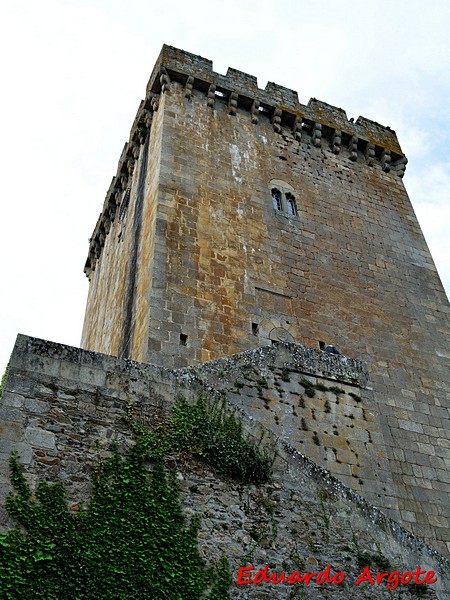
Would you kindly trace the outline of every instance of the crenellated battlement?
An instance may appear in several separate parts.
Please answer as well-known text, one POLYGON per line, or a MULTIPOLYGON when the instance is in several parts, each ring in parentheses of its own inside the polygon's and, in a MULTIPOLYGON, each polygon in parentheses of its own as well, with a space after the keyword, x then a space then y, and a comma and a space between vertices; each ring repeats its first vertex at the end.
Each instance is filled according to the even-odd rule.
POLYGON ((282 110, 282 121, 288 122, 296 118, 323 125, 342 132, 350 137, 356 136, 361 140, 382 148, 395 154, 397 159, 404 157, 394 130, 360 116, 356 121, 348 119, 344 110, 313 98, 305 106, 298 101, 298 92, 269 81, 264 90, 258 88, 257 77, 229 67, 225 76, 213 71, 212 61, 172 47, 164 45, 147 86, 147 96, 161 93, 164 83, 164 78, 186 85, 188 79, 193 78, 191 84, 193 88, 205 91, 208 87, 213 86, 227 96, 237 95, 237 107, 248 108, 255 102, 271 111, 282 110))
POLYGON ((275 133, 291 134, 299 142, 310 144, 317 148, 327 147, 338 155, 344 148, 349 158, 354 164, 359 158, 369 166, 379 164, 383 171, 396 173, 399 177, 403 177, 407 162, 398 142, 395 131, 363 117, 359 117, 356 121, 348 118, 344 110, 313 98, 306 105, 300 104, 297 92, 269 81, 264 90, 259 88, 256 77, 230 67, 225 75, 214 72, 212 61, 173 47, 164 45, 154 67, 146 89, 146 98, 141 102, 132 126, 129 141, 125 145, 118 164, 118 168, 105 198, 103 209, 90 240, 89 254, 84 271, 89 278, 101 253, 105 238, 123 200, 139 154, 139 148, 151 126, 153 115, 158 109, 160 96, 170 90, 171 85, 180 85, 184 87, 186 99, 190 99, 195 90, 204 94, 206 104, 213 109, 216 102, 227 103, 230 116, 235 116, 238 109, 248 112, 251 122, 256 125, 260 119, 269 119, 275 133))

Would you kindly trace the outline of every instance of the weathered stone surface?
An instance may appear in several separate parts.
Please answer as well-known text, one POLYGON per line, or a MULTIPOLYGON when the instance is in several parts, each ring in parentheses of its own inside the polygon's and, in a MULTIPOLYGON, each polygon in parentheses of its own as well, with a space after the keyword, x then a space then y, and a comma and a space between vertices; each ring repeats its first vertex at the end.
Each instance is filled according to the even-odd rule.
POLYGON ((45 448, 54 449, 55 447, 55 437, 54 433, 35 427, 28 427, 25 431, 24 438, 31 446, 36 447, 41 447, 45 448))
POLYGON ((24 403, 25 405, 25 409, 31 413, 44 414, 48 412, 50 408, 50 403, 30 398, 26 398, 24 403))

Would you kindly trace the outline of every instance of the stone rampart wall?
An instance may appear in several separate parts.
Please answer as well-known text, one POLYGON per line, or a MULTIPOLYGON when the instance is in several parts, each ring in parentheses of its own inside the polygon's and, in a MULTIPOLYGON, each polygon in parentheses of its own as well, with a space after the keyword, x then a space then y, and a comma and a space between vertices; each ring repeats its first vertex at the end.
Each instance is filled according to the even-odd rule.
MULTIPOLYGON (((313 460, 306 457, 314 448, 311 431, 303 430, 303 437, 288 429, 283 412, 290 417, 293 397, 305 396, 305 419, 312 424, 311 410, 315 407, 317 427, 325 422, 323 418, 334 414, 336 425, 338 411, 361 410, 372 397, 364 363, 298 347, 281 345, 249 352, 194 368, 171 370, 112 357, 19 335, 13 354, 1 402, 0 457, 1 504, 9 490, 8 463, 10 452, 16 449, 30 481, 34 486, 39 479, 60 480, 65 484, 72 507, 76 509, 80 500, 88 497, 90 489, 89 468, 100 456, 108 453, 110 442, 115 438, 123 449, 132 444, 124 418, 129 412, 148 423, 169 409, 180 392, 193 400, 201 392, 218 399, 227 396, 229 408, 237 413, 247 433, 258 440, 264 432, 264 443, 277 451, 273 481, 265 486, 244 486, 220 480, 199 463, 180 471, 179 477, 186 517, 200 511, 203 520, 198 543, 208 561, 224 553, 230 558, 235 579, 238 568, 251 559, 251 564, 280 571, 319 571, 330 565, 333 572, 342 571, 347 576, 342 586, 309 586, 304 588, 305 598, 327 597, 331 589, 335 598, 390 597, 382 586, 352 585, 362 570, 356 562, 363 551, 388 560, 393 570, 414 570, 418 567, 438 572, 438 581, 432 588, 443 600, 450 591, 449 564, 439 553, 422 543, 364 499, 365 490, 352 491, 341 473, 331 474, 322 449, 326 433, 317 429, 319 444, 313 460), (267 532, 259 542, 255 543, 256 532, 267 532), (280 420, 276 427, 272 421, 278 413, 280 420), (328 413, 324 408, 327 401, 332 408, 328 413), (260 409, 267 399, 270 408, 260 409)), ((375 450, 377 423, 371 418, 365 420, 355 414, 355 427, 338 432, 351 442, 349 460, 353 460, 364 427, 372 432, 374 446, 367 449, 368 461, 375 450)), ((233 586, 233 599, 274 597, 273 585, 251 587, 233 586)), ((281 585, 276 588, 277 598, 288 598, 293 589, 281 585)), ((0 516, 3 529, 11 525, 3 509, 0 516)))

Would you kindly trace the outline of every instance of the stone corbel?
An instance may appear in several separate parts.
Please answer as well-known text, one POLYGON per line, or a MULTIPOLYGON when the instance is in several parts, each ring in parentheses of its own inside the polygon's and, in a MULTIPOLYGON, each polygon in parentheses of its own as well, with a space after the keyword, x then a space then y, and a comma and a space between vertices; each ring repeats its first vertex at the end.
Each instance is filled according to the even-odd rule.
POLYGON ((281 129, 281 124, 282 110, 278 108, 276 108, 273 115, 272 120, 273 130, 277 133, 281 133, 282 127, 281 129))
POLYGON ((137 131, 140 143, 143 143, 151 124, 152 120, 152 114, 150 110, 144 109, 141 114, 138 125, 137 131))
POLYGON ((229 108, 229 114, 233 116, 235 116, 236 115, 238 99, 238 94, 234 92, 231 92, 228 104, 229 108))
POLYGON ((312 142, 315 147, 320 147, 321 145, 322 131, 322 125, 319 123, 315 123, 313 127, 312 134, 312 142))
POLYGON ((211 84, 209 87, 207 95, 207 104, 208 106, 213 108, 214 107, 216 86, 215 84, 211 84))
POLYGON ((111 223, 114 222, 116 214, 116 206, 115 195, 111 194, 108 200, 108 205, 107 209, 109 217, 111 223))
POLYGON ((104 223, 102 222, 100 225, 98 234, 98 238, 101 249, 102 247, 103 249, 104 245, 106 237, 106 232, 104 227, 104 223))
POLYGON ((99 241, 97 237, 94 238, 92 246, 93 254, 96 260, 98 260, 101 254, 101 246, 99 241))
POLYGON ((124 174, 121 174, 120 177, 120 185, 122 189, 123 190, 125 190, 127 188, 128 182, 128 176, 124 174))
POLYGON ((115 203, 116 207, 118 207, 120 206, 123 194, 122 190, 121 190, 118 188, 117 188, 114 195, 115 197, 115 203))
POLYGON ((185 98, 190 99, 191 99, 193 90, 194 77, 190 76, 187 79, 185 86, 185 98))
POLYGON ((103 223, 105 234, 108 235, 111 227, 111 221, 109 211, 109 209, 106 209, 103 215, 103 223))
POLYGON ((357 156, 358 138, 357 136, 352 136, 349 142, 349 146, 348 146, 350 153, 350 160, 355 161, 357 160, 357 156))
POLYGON ((147 129, 143 123, 139 123, 137 129, 137 133, 139 140, 140 143, 143 143, 145 139, 145 137, 147 133, 147 129))
MULTIPOLYGON (((155 95, 151 97, 150 102, 151 107, 154 112, 158 112, 157 111, 159 107, 159 96, 155 95)), ((152 115, 150 111, 150 121, 148 127, 149 127, 151 123, 152 115)), ((146 117, 147 119, 147 114, 146 117)))
POLYGON ((333 134, 331 144, 333 153, 338 154, 339 154, 341 145, 342 134, 340 130, 335 130, 333 134))
POLYGON ((91 258, 89 254, 85 264, 84 271, 85 275, 89 278, 94 269, 92 267, 91 262, 91 258))
POLYGON ((302 134, 302 118, 300 117, 295 117, 293 128, 293 132, 295 139, 299 142, 301 142, 302 134))
POLYGON ((368 143, 366 147, 365 153, 366 161, 369 166, 373 166, 375 154, 375 147, 372 143, 368 143))
POLYGON ((381 166, 383 170, 384 171, 388 173, 391 169, 391 153, 389 150, 383 149, 381 156, 381 166))
POLYGON ((130 176, 131 176, 134 170, 136 160, 130 156, 127 161, 127 170, 130 176))
POLYGON ((395 164, 395 169, 398 176, 398 177, 403 178, 404 174, 405 174, 406 166, 408 162, 408 159, 404 156, 403 155, 395 164))
POLYGON ((170 94, 170 79, 165 68, 161 66, 160 75, 160 79, 161 89, 162 93, 169 92, 170 94))
POLYGON ((130 146, 130 153, 132 157, 136 160, 139 158, 139 152, 140 152, 139 148, 139 144, 135 143, 137 142, 132 142, 130 146))
POLYGON ((253 124, 257 124, 259 119, 259 111, 260 103, 258 100, 254 100, 254 101, 251 108, 251 121, 253 124))
MULTIPOLYGON (((143 121, 145 126, 149 129, 151 126, 153 118, 153 113, 149 110, 145 110, 143 113, 143 121)), ((154 97, 151 101, 152 105, 156 104, 156 109, 153 110, 157 110, 158 101, 158 97, 154 97)))

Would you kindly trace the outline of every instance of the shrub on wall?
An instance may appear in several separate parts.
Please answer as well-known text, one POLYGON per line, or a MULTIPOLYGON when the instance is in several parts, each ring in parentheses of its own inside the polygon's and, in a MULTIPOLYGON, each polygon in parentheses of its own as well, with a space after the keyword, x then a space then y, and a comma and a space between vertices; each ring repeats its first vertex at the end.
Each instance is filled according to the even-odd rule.
POLYGON ((244 437, 241 422, 232 415, 227 415, 225 404, 208 404, 207 399, 201 397, 192 405, 188 404, 184 397, 180 397, 174 405, 172 418, 151 431, 138 424, 133 424, 133 428, 141 447, 146 449, 147 457, 152 458, 160 457, 168 452, 183 452, 199 458, 208 464, 219 475, 226 476, 246 484, 257 484, 267 482, 270 478, 273 459, 266 448, 263 449, 244 437))

